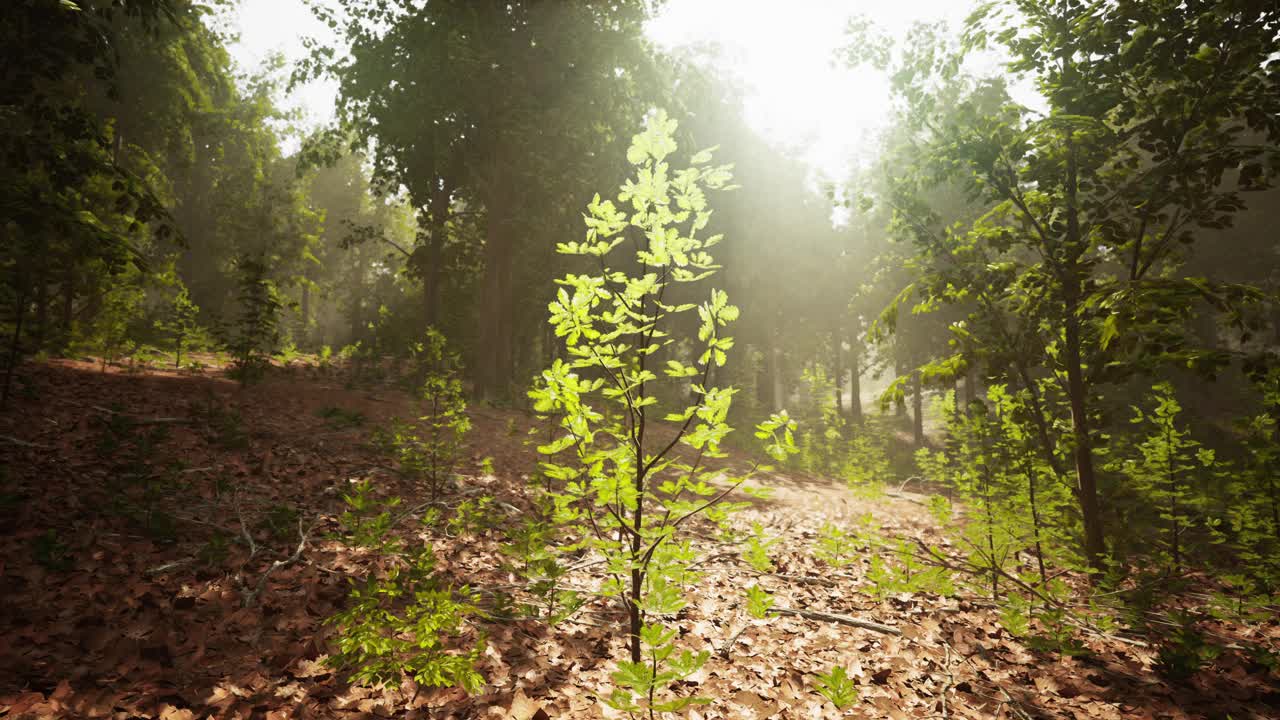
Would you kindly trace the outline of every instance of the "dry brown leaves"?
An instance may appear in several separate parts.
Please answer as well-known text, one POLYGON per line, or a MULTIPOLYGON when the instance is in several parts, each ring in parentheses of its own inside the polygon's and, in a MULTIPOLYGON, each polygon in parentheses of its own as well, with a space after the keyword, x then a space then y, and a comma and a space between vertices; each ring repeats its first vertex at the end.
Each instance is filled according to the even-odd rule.
MULTIPOLYGON (((58 362, 23 369, 35 397, 18 400, 0 419, 0 461, 7 470, 0 496, 0 520, 9 530, 0 541, 0 717, 202 717, 584 718, 612 716, 601 700, 622 645, 616 607, 596 600, 574 619, 553 629, 533 620, 484 625, 489 644, 480 667, 489 683, 476 697, 447 689, 353 687, 324 663, 331 631, 323 622, 345 599, 347 578, 376 570, 377 558, 330 540, 347 482, 373 476, 385 493, 412 497, 413 491, 367 443, 368 430, 396 416, 412 417, 413 402, 390 389, 344 389, 339 379, 296 370, 245 392, 223 378, 152 371, 131 374, 86 363, 58 362), (106 409, 141 419, 199 419, 171 424, 143 467, 158 477, 177 459, 183 469, 152 505, 176 518, 171 536, 150 534, 113 504, 113 480, 137 469, 99 451, 106 409), (255 607, 243 607, 244 586, 291 554, 299 539, 271 533, 262 522, 269 510, 282 506, 319 525, 300 562, 273 571, 255 607), (209 407, 237 410, 249 437, 243 446, 228 446, 206 423, 209 407), (336 428, 316 414, 324 406, 359 412, 369 419, 363 427, 336 428), (260 548, 250 563, 242 526, 260 548)), ((826 479, 775 477, 773 499, 757 502, 739 518, 780 536, 773 574, 756 577, 731 547, 700 538, 703 574, 679 623, 686 647, 712 651, 712 661, 675 691, 714 698, 713 704, 688 710, 688 718, 1222 718, 1280 718, 1278 680, 1233 651, 1180 687, 1163 682, 1152 671, 1154 651, 1103 638, 1088 639, 1091 656, 1068 658, 1034 652, 1001 630, 995 611, 978 603, 918 595, 875 600, 866 590, 862 563, 835 572, 811 557, 818 526, 872 512, 887 533, 939 540, 923 507, 902 498, 862 502, 826 479), (751 618, 745 611, 744 587, 757 582, 775 594, 777 605, 843 614, 897 627, 902 637, 795 617, 751 618), (812 690, 813 675, 842 664, 860 687, 860 702, 842 714, 812 690)), ((471 484, 516 509, 528 509, 522 482, 537 462, 522 433, 532 418, 486 408, 473 413, 471 484), (481 457, 494 457, 496 478, 477 474, 481 457)), ((516 579, 500 569, 500 533, 434 538, 442 569, 458 581, 478 587, 510 587, 516 579)), ((590 564, 565 581, 580 588, 596 587, 590 564)), ((1264 628, 1216 628, 1220 633, 1280 633, 1275 622, 1264 628)))

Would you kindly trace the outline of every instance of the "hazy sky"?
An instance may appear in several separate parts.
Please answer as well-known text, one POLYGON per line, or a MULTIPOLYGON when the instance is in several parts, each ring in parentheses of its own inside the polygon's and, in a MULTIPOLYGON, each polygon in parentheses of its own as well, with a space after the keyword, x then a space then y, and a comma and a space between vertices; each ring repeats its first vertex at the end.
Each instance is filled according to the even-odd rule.
MULTIPOLYGON (((887 81, 881 74, 865 69, 852 70, 832 63, 832 52, 845 44, 844 31, 848 17, 864 14, 883 29, 897 36, 916 20, 946 20, 956 28, 975 3, 969 0, 669 0, 663 14, 650 23, 649 34, 658 45, 669 48, 713 42, 722 47, 726 71, 737 76, 747 89, 746 106, 748 124, 771 140, 795 148, 815 169, 834 179, 841 177, 849 161, 868 146, 867 133, 884 126, 889 107, 887 81)), ((332 37, 330 30, 313 18, 302 0, 242 0, 235 23, 241 41, 232 47, 232 54, 245 69, 255 67, 269 52, 280 51, 291 61, 303 55, 303 36, 332 37)), ((284 101, 288 107, 301 107, 314 123, 331 119, 335 86, 325 82, 300 89, 284 101)))

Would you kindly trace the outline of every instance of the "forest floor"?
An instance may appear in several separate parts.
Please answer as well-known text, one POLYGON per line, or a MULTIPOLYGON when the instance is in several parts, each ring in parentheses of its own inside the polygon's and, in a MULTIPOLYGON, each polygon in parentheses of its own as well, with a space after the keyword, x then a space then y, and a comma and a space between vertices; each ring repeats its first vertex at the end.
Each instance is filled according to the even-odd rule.
MULTIPOLYGON (((0 637, 0 717, 266 717, 590 718, 609 713, 600 700, 625 640, 613 602, 597 599, 571 620, 552 628, 537 619, 479 623, 488 641, 479 667, 487 682, 481 692, 354 686, 325 664, 335 629, 323 621, 343 607, 350 581, 377 569, 378 557, 337 540, 343 495, 357 479, 372 478, 380 493, 402 496, 413 507, 418 492, 368 439, 373 429, 416 414, 413 400, 391 387, 348 387, 341 378, 309 369, 277 372, 246 390, 216 372, 130 371, 83 362, 55 361, 24 366, 18 395, 0 421, 0 637)), ((818 529, 825 521, 850 526, 870 513, 885 535, 946 543, 919 496, 906 493, 859 498, 838 481, 781 473, 765 480, 775 493, 736 516, 736 524, 760 523, 773 538, 774 572, 757 574, 741 559, 740 548, 701 532, 695 539, 702 574, 680 619, 683 647, 711 650, 711 660, 678 690, 715 700, 687 712, 690 718, 1280 718, 1280 679, 1243 653, 1229 649, 1183 683, 1170 683, 1153 671, 1156 650, 1139 640, 1085 635, 1083 654, 1073 657, 1034 650, 1002 630, 997 610, 979 600, 903 594, 876 599, 863 560, 834 571, 811 556, 818 529), (813 690, 813 674, 843 665, 860 688, 860 700, 842 713, 813 690), (773 592, 776 606, 836 616, 750 618, 743 591, 755 582, 773 592)), ((484 492, 512 517, 532 508, 525 482, 538 460, 526 437, 536 418, 519 412, 477 408, 458 494, 484 492), (492 474, 481 472, 484 457, 492 457, 492 474)), ((501 521, 495 529, 454 537, 430 531, 442 574, 479 590, 515 587, 518 579, 503 569, 501 521)), ((1225 643, 1280 638, 1280 620, 1249 627, 1216 624, 1209 629, 1225 643)), ((598 565, 583 564, 562 583, 587 589, 599 581, 598 565)))

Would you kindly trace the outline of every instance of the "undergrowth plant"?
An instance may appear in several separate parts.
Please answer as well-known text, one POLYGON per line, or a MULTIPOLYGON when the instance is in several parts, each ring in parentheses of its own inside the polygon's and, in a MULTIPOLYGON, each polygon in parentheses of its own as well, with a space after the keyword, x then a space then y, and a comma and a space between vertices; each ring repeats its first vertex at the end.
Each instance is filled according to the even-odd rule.
POLYGON ((283 305, 274 283, 269 277, 269 269, 264 258, 256 258, 245 255, 236 261, 236 273, 239 286, 239 315, 233 326, 226 329, 226 347, 233 357, 233 375, 243 384, 250 384, 259 380, 270 366, 272 357, 280 341, 279 315, 283 305))
MULTIPOLYGON (((728 187, 730 167, 710 165, 711 151, 695 153, 686 169, 674 169, 667 159, 676 151, 675 121, 657 110, 633 139, 627 157, 636 174, 622 185, 616 202, 595 197, 587 207, 585 241, 559 244, 559 253, 581 257, 596 267, 596 272, 565 275, 550 308, 550 324, 565 343, 566 359, 557 359, 530 392, 536 412, 556 416, 560 435, 538 449, 547 457, 542 471, 564 487, 552 493, 556 518, 574 537, 561 550, 589 549, 604 557, 609 578, 600 591, 619 598, 626 613, 629 660, 619 662, 608 704, 624 712, 648 714, 678 711, 706 699, 667 695, 669 686, 699 669, 709 653, 677 648, 677 632, 660 622, 685 607, 681 589, 695 579, 694 552, 678 530, 696 516, 722 523, 731 507, 721 501, 753 474, 723 476, 703 463, 723 455, 720 444, 731 430, 726 421, 735 389, 715 386, 714 369, 723 367, 734 341, 724 331, 739 314, 722 290, 711 290, 696 304, 691 286, 711 276, 718 268, 708 250, 722 239, 719 235, 702 236, 712 216, 705 192, 728 187), (685 355, 673 331, 684 316, 697 311, 697 338, 685 355), (682 399, 663 413, 659 397, 682 399), (634 251, 623 261, 613 252, 623 246, 634 251)), ((757 436, 766 441, 771 455, 782 460, 792 448, 793 421, 779 413, 757 427, 757 436)))
POLYGON ((384 569, 360 583, 353 579, 348 607, 326 621, 337 628, 335 643, 337 651, 327 660, 331 666, 348 670, 354 682, 397 686, 406 675, 424 687, 459 687, 468 692, 476 692, 485 682, 475 666, 483 649, 483 638, 478 635, 467 641, 469 619, 478 614, 476 594, 466 586, 454 588, 436 573, 436 559, 430 543, 409 544, 391 535, 398 521, 407 516, 392 513, 401 504, 398 497, 378 498, 369 479, 354 484, 351 492, 343 496, 348 506, 339 519, 347 543, 376 550, 382 555, 384 569))
POLYGON ((397 459, 403 472, 421 481, 433 501, 437 501, 454 474, 466 434, 472 426, 466 412, 466 402, 459 373, 460 361, 455 353, 449 352, 445 336, 433 328, 428 328, 426 341, 414 350, 422 383, 418 391, 423 411, 417 427, 405 422, 393 423, 390 429, 382 433, 382 439, 397 459))

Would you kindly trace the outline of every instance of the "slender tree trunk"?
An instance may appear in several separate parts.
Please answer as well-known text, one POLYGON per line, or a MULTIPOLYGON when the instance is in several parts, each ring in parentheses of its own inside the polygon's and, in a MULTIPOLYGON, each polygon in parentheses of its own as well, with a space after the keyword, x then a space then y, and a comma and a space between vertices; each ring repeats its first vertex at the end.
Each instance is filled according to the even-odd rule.
POLYGON ((311 304, 311 289, 310 284, 305 277, 301 283, 300 313, 301 317, 301 344, 305 347, 309 347, 310 332, 311 304))
POLYGON ((978 396, 977 390, 978 376, 976 363, 970 363, 966 371, 963 384, 964 386, 964 408, 967 413, 971 409, 978 396))
POLYGON ((17 315, 6 362, 5 375, 3 385, 0 389, 0 408, 6 408, 11 390, 13 376, 20 359, 20 349, 22 329, 27 307, 26 286, 23 282, 17 294, 17 315))
POLYGON ((48 286, 43 268, 37 274, 35 281, 35 302, 36 306, 34 334, 35 346, 40 349, 44 349, 47 336, 49 300, 48 286))
POLYGON ((864 419, 861 401, 861 388, 860 384, 861 366, 861 361, 860 347, 855 340, 851 345, 851 351, 849 356, 850 398, 850 414, 853 422, 861 425, 864 419))
POLYGON ((913 440, 916 447, 923 447, 925 439, 924 435, 923 412, 924 407, 923 396, 922 374, 920 370, 914 370, 912 376, 913 404, 913 440))
POLYGON ((1097 485, 1093 459, 1092 439, 1087 407, 1088 401, 1088 391, 1084 380, 1081 356, 1079 320, 1075 312, 1074 303, 1068 303, 1065 333, 1065 356, 1067 375, 1067 389, 1074 439, 1074 455, 1077 478, 1077 495, 1081 510, 1085 534, 1084 543, 1085 554, 1091 568, 1099 572, 1105 571, 1105 538, 1097 492, 1097 485))
MULTIPOLYGON (((904 397, 899 397, 895 399, 894 414, 896 418, 903 418, 907 415, 906 406, 906 402, 904 397)), ((907 372, 907 363, 900 357, 895 357, 895 379, 900 378, 907 372)))
POLYGON ((834 396, 835 408, 837 415, 843 415, 843 395, 842 391, 843 377, 843 364, 842 360, 843 352, 843 340, 839 331, 832 333, 833 357, 833 371, 832 375, 834 382, 834 396))
POLYGON ((62 305, 61 332, 63 336, 63 343, 70 338, 72 326, 74 319, 75 279, 75 266, 69 263, 64 276, 62 288, 62 305))
POLYGON ((784 378, 784 358, 782 350, 775 341, 774 347, 770 351, 771 361, 770 365, 772 390, 772 411, 779 411, 786 402, 786 390, 784 378))
POLYGON ((1041 521, 1037 501, 1035 475, 1035 468, 1028 458, 1024 458, 1023 463, 1024 473, 1028 481, 1029 501, 1033 524, 1034 544, 1042 586, 1047 586, 1047 576, 1041 538, 1041 521))

